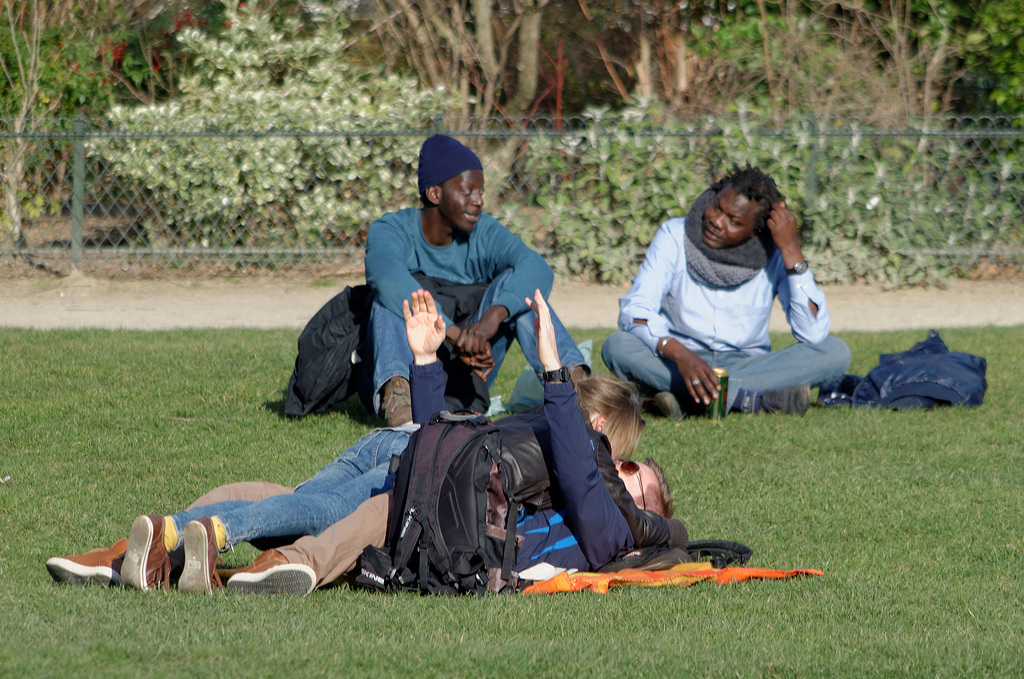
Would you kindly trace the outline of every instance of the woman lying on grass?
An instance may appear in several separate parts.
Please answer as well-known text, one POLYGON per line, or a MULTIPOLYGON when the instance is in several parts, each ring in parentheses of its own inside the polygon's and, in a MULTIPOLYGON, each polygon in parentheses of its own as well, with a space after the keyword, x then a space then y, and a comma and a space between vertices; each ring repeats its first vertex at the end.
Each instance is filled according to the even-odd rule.
MULTIPOLYGON (((95 568, 110 569, 109 581, 144 590, 168 586, 184 551, 179 590, 210 593, 220 582, 215 569, 218 552, 238 542, 300 535, 319 536, 302 547, 296 562, 286 558, 286 564, 300 567, 281 570, 282 563, 270 564, 263 572, 285 573, 302 581, 304 593, 339 570, 336 555, 340 547, 349 547, 353 540, 351 526, 337 535, 326 529, 350 514, 360 503, 390 488, 387 469, 391 456, 403 452, 412 428, 375 430, 294 491, 254 502, 234 500, 198 507, 170 516, 144 515, 135 519, 122 561, 115 577, 116 548, 46 562, 55 580, 77 583, 103 579, 107 571, 93 575, 95 568)), ((536 453, 552 455, 554 476, 575 515, 546 508, 527 517, 518 528, 526 537, 517 567, 533 565, 529 557, 547 549, 544 561, 567 567, 590 569, 601 566, 624 550, 670 542, 686 547, 685 529, 677 520, 670 523, 659 514, 671 516, 671 501, 660 471, 650 466, 613 462, 607 438, 597 432, 605 428, 616 431, 622 450, 633 452, 642 424, 635 399, 627 397, 622 408, 604 410, 597 396, 584 417, 571 382, 546 382, 544 406, 498 421, 499 426, 529 427, 537 437, 536 453)), ((420 423, 445 407, 443 396, 444 378, 435 354, 444 338, 445 326, 428 292, 419 291, 404 305, 408 340, 414 352, 413 418, 420 423)), ((558 374, 560 367, 547 305, 538 291, 533 302, 544 368, 558 374)), ((237 577, 252 583, 260 573, 252 568, 228 581, 229 590, 237 577)), ((357 539, 359 552, 375 538, 364 534, 357 539)), ((604 391, 580 385, 583 393, 604 391)), ((245 592, 261 588, 254 586, 238 588, 245 592)))

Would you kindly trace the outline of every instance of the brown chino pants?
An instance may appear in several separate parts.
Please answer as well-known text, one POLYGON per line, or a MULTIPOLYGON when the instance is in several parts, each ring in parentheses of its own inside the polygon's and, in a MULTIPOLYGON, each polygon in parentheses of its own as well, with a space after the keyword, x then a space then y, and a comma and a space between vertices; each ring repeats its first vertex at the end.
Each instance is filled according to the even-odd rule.
MULTIPOLYGON (((368 545, 382 546, 385 538, 390 494, 383 494, 371 498, 360 505, 352 514, 330 526, 318 536, 303 536, 291 544, 276 549, 292 563, 308 565, 313 570, 317 578, 317 588, 331 583, 354 568, 363 549, 368 545)), ((293 488, 266 482, 239 482, 218 487, 198 498, 188 509, 231 500, 257 501, 273 496, 292 492, 293 488)))

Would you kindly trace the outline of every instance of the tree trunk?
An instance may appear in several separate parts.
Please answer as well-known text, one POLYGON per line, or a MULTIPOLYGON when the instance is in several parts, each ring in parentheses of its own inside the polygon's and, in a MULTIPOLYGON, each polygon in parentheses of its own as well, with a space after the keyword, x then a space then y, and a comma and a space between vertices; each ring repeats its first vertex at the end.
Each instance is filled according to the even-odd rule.
POLYGON ((652 97, 653 93, 652 58, 652 49, 650 37, 647 31, 643 30, 640 34, 639 39, 639 52, 636 64, 637 82, 637 89, 640 96, 648 99, 652 97))
POLYGON ((29 144, 29 140, 19 135, 37 125, 37 121, 54 111, 59 104, 59 97, 50 101, 45 111, 37 112, 36 105, 39 89, 40 34, 45 17, 38 0, 32 3, 32 17, 30 26, 21 28, 26 20, 22 15, 21 24, 15 22, 11 7, 7 7, 9 32, 13 43, 17 44, 19 37, 23 37, 28 53, 24 57, 16 51, 17 66, 3 63, 3 71, 10 87, 15 88, 14 73, 18 74, 23 93, 18 112, 11 123, 15 136, 11 138, 9 145, 0 143, 0 172, 2 172, 3 212, 0 216, 0 226, 7 234, 24 260, 34 267, 57 274, 46 266, 35 264, 24 251, 28 246, 22 224, 22 212, 18 194, 24 182, 25 158, 29 144), (19 30, 24 30, 24 36, 18 35, 19 30))
MULTIPOLYGON (((24 171, 25 140, 21 138, 14 138, 7 144, 0 146, 0 157, 3 161, 3 228, 14 245, 16 249, 20 250, 27 246, 22 227, 22 217, 18 195, 18 191, 24 171)), ((16 122, 15 127, 16 133, 21 131, 16 122)))
POLYGON ((506 108, 508 115, 515 117, 523 115, 533 104, 537 94, 539 74, 540 35, 544 8, 548 0, 539 0, 524 9, 518 33, 517 79, 515 94, 508 102, 506 108))

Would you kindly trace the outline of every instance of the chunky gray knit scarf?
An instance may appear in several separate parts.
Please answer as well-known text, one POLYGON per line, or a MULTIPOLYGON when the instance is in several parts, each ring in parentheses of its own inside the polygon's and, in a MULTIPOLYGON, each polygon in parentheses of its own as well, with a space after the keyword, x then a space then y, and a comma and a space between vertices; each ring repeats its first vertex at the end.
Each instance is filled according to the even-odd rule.
POLYGON ((746 282, 765 266, 775 247, 769 230, 765 229, 744 243, 731 248, 716 249, 708 247, 703 241, 702 228, 703 215, 707 208, 713 204, 717 195, 716 191, 708 189, 698 197, 686 216, 685 225, 685 249, 688 271, 693 278, 706 285, 718 288, 734 287, 746 282))

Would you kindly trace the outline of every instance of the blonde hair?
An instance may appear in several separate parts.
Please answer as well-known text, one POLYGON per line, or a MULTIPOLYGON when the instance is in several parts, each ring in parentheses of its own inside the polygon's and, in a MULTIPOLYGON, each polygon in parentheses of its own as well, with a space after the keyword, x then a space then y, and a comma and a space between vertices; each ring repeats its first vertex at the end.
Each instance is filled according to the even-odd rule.
POLYGON ((674 513, 674 504, 670 488, 665 476, 663 468, 652 458, 648 457, 644 462, 653 472, 655 476, 655 483, 647 483, 644 487, 644 499, 649 510, 666 518, 671 518, 674 513))
POLYGON ((641 415, 639 401, 632 386, 610 376, 591 376, 578 380, 575 385, 579 404, 585 420, 589 423, 592 415, 603 415, 605 419, 601 431, 608 439, 611 446, 611 455, 613 459, 627 459, 634 453, 645 424, 641 415))

